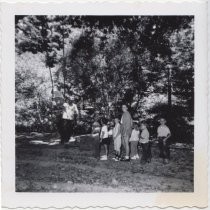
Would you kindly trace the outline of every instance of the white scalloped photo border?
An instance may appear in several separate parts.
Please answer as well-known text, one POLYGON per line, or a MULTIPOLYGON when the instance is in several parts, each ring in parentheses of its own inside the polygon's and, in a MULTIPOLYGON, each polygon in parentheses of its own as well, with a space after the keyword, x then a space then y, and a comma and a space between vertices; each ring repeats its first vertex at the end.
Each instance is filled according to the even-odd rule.
MULTIPOLYGON (((11 30, 5 30, 5 15, 11 18, 11 10, 14 12, 17 2, 20 8, 22 3, 27 9, 26 5, 31 6, 35 5, 40 5, 41 8, 46 11, 45 6, 50 4, 50 7, 69 4, 73 3, 78 4, 111 4, 116 5, 121 4, 127 4, 131 5, 132 3, 137 4, 139 3, 148 5, 160 3, 163 8, 164 6, 171 3, 179 5, 186 3, 191 5, 195 4, 199 7, 203 7, 201 11, 205 13, 203 14, 199 13, 195 15, 195 20, 197 17, 197 21, 202 15, 202 20, 206 21, 206 25, 202 22, 203 29, 200 27, 194 30, 202 29, 203 35, 201 32, 197 33, 195 32, 199 37, 195 38, 199 41, 195 44, 198 48, 195 51, 199 57, 197 60, 197 67, 203 69, 199 74, 195 72, 196 77, 198 79, 195 85, 198 94, 203 96, 198 98, 201 100, 198 104, 201 106, 201 111, 207 111, 207 101, 205 98, 207 95, 207 77, 206 73, 207 65, 207 59, 205 56, 205 52, 207 52, 207 47, 203 45, 206 40, 207 42, 207 21, 204 16, 207 15, 207 1, 205 0, 160 0, 128 0, 124 1, 120 0, 109 0, 105 1, 95 0, 65 0, 60 0, 59 2, 55 0, 48 1, 44 0, 40 1, 26 0, 18 1, 10 0, 5 1, 1 1, 2 5, 0 6, 1 18, 1 42, 1 73, 0 79, 1 79, 1 123, 1 141, 1 151, 2 159, 1 161, 3 177, 2 175, 2 181, 6 180, 5 179, 5 174, 4 173, 8 174, 8 170, 9 166, 14 167, 14 163, 12 163, 12 159, 14 162, 14 156, 8 153, 5 157, 5 153, 9 151, 7 147, 14 146, 14 142, 5 142, 8 137, 14 135, 5 132, 11 124, 6 121, 6 115, 10 119, 14 120, 14 113, 11 112, 12 107, 11 104, 7 108, 8 102, 13 102, 14 92, 14 84, 11 84, 14 80, 10 79, 7 83, 5 80, 6 76, 12 75, 13 79, 14 79, 14 64, 10 63, 8 64, 8 57, 6 60, 5 56, 8 55, 8 51, 12 50, 5 47, 12 45, 7 42, 5 45, 5 34, 9 40, 11 37, 15 37, 8 33, 11 30), (6 1, 9 8, 7 15, 5 12, 5 8, 1 6, 5 3, 6 1), (5 73, 5 67, 9 67, 7 66, 11 66, 10 72, 5 73), (9 164, 8 168, 4 168, 5 164, 9 164), (204 64, 198 64, 201 60, 204 64), (202 44, 201 48, 197 45, 202 44), (202 82, 205 84, 198 84, 202 82), (201 58, 202 55, 205 58, 201 58), (206 11, 203 9, 206 8, 206 11), (197 39, 200 38, 201 40, 197 39)), ((56 198, 55 195, 59 193, 49 193, 46 197, 46 194, 40 193, 21 193, 18 195, 11 189, 11 185, 7 185, 8 183, 4 182, 2 187, 3 191, 3 204, 2 204, 5 209, 74 209, 127 209, 152 208, 163 209, 167 208, 172 209, 184 208, 197 209, 201 209, 208 208, 207 205, 206 200, 198 205, 194 205, 195 201, 192 200, 192 204, 181 205, 180 207, 176 207, 176 205, 163 205, 159 202, 160 206, 153 198, 148 206, 148 204, 146 201, 147 205, 143 205, 141 204, 132 206, 126 205, 122 205, 118 206, 114 205, 110 202, 104 206, 103 202, 101 205, 91 205, 80 205, 83 201, 78 200, 80 204, 71 206, 71 202, 65 201, 65 204, 63 206, 51 204, 51 201, 56 198), (27 200, 28 199, 39 199, 39 204, 34 205, 33 200, 31 200, 32 204, 31 206, 27 200), (43 198, 45 202, 48 198, 50 202, 46 207, 46 205, 42 206, 41 201, 43 198), (16 199, 15 203, 13 204, 14 199, 16 199), (27 194, 33 194, 32 196, 27 194)), ((203 160, 205 165, 207 166, 207 154, 202 152, 201 149, 206 149, 202 146, 207 146, 208 133, 201 135, 206 139, 201 143, 205 145, 197 145, 195 148, 196 156, 199 152, 199 156, 198 160, 203 160)), ((197 128, 199 130, 199 126, 203 125, 202 123, 207 122, 207 118, 201 113, 202 117, 199 117, 197 128)), ((207 186, 207 180, 205 168, 201 168, 201 170, 194 173, 200 173, 200 179, 204 173, 205 183, 207 186)), ((66 193, 58 195, 58 199, 67 199, 67 200, 71 197, 71 193, 66 193)), ((172 193, 160 193, 162 197, 161 196, 160 202, 163 202, 164 197, 168 200, 168 194, 172 193)), ((207 192, 207 188, 203 189, 199 188, 199 194, 204 196, 207 192)), ((180 198, 178 194, 174 193, 177 195, 173 195, 175 199, 180 198)), ((140 193, 140 196, 146 196, 145 193, 140 193)), ((204 124, 205 129, 202 131, 208 132, 206 127, 204 124)), ((198 196, 198 203, 202 198, 198 196)), ((122 192, 122 201, 125 197, 122 192)), ((12 178, 11 173, 7 178, 12 178)), ((14 147, 10 150, 14 153, 14 147)), ((200 183, 204 188, 204 183, 200 183)), ((91 198, 88 194, 86 198, 91 198)), ((193 200, 197 197, 192 196, 193 200)), ((189 14, 189 11, 186 10, 186 13, 189 14)), ((194 8, 197 12, 198 8, 194 8)), ((117 196, 118 200, 121 197, 117 196)), ((21 8, 17 11, 20 12, 21 8)), ((183 198, 186 193, 183 194, 183 198)), ((79 199, 78 195, 76 199, 79 199)), ((176 202, 180 202, 178 199, 176 202)), ((129 198, 130 195, 127 194, 129 198)), ((13 176, 14 179, 14 173, 13 176)))

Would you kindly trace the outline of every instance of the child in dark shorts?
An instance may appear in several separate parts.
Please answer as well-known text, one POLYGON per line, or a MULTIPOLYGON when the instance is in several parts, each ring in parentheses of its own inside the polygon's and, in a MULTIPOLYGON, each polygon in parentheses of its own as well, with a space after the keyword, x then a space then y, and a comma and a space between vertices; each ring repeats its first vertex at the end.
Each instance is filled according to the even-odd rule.
POLYGON ((102 126, 100 134, 100 140, 99 149, 99 153, 101 153, 101 147, 103 144, 105 151, 105 155, 101 156, 100 159, 101 160, 107 160, 108 156, 110 141, 110 139, 108 133, 108 128, 107 123, 108 123, 107 119, 103 118, 101 122, 102 126))
POLYGON ((162 117, 159 121, 160 125, 157 130, 157 135, 159 148, 160 152, 160 156, 163 160, 163 163, 168 163, 170 159, 170 141, 171 133, 170 129, 166 125, 166 120, 163 118, 162 117))
POLYGON ((149 139, 150 135, 148 130, 147 128, 147 124, 145 122, 141 122, 140 128, 141 132, 140 137, 140 141, 139 141, 141 145, 142 149, 142 153, 141 162, 142 164, 149 163, 151 160, 151 147, 149 139))

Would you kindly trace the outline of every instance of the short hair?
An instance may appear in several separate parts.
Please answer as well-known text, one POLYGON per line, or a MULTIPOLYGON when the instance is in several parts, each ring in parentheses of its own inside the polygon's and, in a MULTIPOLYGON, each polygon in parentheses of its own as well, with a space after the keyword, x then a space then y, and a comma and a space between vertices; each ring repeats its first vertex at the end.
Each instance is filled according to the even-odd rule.
POLYGON ((140 124, 143 125, 147 126, 147 125, 146 121, 141 121, 140 124))
POLYGON ((133 121, 133 125, 135 125, 139 126, 139 125, 138 121, 133 121))
POLYGON ((116 119, 120 120, 120 116, 115 116, 114 119, 116 119))
POLYGON ((101 121, 103 124, 107 125, 108 121, 106 118, 102 118, 101 121))
POLYGON ((123 102, 122 106, 126 106, 128 109, 128 104, 124 103, 123 102))
POLYGON ((164 120, 166 123, 166 119, 165 118, 161 118, 160 117, 159 122, 162 120, 164 120))

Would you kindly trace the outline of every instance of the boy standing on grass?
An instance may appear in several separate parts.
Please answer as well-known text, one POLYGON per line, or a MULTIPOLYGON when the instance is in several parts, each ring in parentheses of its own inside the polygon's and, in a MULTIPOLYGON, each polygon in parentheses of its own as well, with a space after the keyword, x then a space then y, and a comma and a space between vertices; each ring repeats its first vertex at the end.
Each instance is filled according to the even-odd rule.
POLYGON ((160 125, 157 130, 158 143, 160 152, 160 157, 163 158, 163 163, 168 163, 170 158, 170 149, 169 138, 171 137, 171 133, 169 128, 166 125, 166 120, 163 118, 159 119, 160 125))
POLYGON ((105 155, 100 157, 100 160, 107 160, 108 156, 110 141, 110 139, 108 135, 108 130, 107 121, 104 117, 102 120, 102 126, 100 134, 100 140, 99 149, 99 153, 101 153, 101 146, 104 145, 105 153, 105 155))
POLYGON ((139 139, 139 135, 140 133, 139 128, 137 122, 133 122, 133 128, 130 139, 129 139, 131 151, 130 152, 131 159, 134 160, 139 159, 139 156, 137 151, 137 147, 139 139))
POLYGON ((140 142, 142 149, 142 154, 143 152, 141 159, 141 163, 143 164, 147 163, 151 161, 151 150, 149 140, 149 132, 147 128, 147 126, 145 122, 141 122, 140 128, 141 130, 140 139, 139 143, 140 142))
POLYGON ((121 142, 121 138, 120 125, 119 118, 116 117, 115 120, 115 125, 113 131, 114 148, 115 152, 115 158, 112 158, 116 161, 119 161, 120 159, 120 154, 121 142))

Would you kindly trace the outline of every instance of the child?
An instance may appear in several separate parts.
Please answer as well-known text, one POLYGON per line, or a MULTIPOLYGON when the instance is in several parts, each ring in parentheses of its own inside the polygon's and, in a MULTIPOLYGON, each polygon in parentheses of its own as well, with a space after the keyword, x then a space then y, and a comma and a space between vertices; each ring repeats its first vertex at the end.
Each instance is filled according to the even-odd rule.
POLYGON ((115 125, 113 131, 114 148, 115 152, 115 158, 112 158, 116 161, 119 161, 120 159, 120 154, 121 142, 121 138, 120 125, 119 118, 116 117, 115 120, 115 125))
POLYGON ((110 143, 112 141, 113 137, 113 124, 111 123, 109 123, 108 130, 108 138, 110 139, 110 143))
POLYGON ((143 153, 141 159, 141 163, 144 164, 151 161, 151 150, 149 140, 149 134, 146 123, 145 122, 141 122, 141 127, 140 125, 141 132, 140 137, 140 141, 139 141, 142 148, 143 153))
POLYGON ((130 139, 129 139, 131 151, 130 155, 132 160, 140 159, 139 158, 139 156, 137 150, 137 146, 138 144, 140 131, 139 130, 138 124, 137 122, 133 122, 133 128, 130 139))
POLYGON ((99 149, 99 153, 101 153, 101 146, 104 145, 105 151, 105 155, 103 156, 101 156, 100 160, 107 160, 108 156, 110 141, 110 140, 108 136, 108 132, 107 121, 104 117, 102 120, 102 126, 100 134, 100 140, 99 149))
POLYGON ((92 134, 100 134, 100 129, 101 131, 100 124, 96 121, 95 121, 92 126, 92 134))
POLYGON ((100 156, 99 152, 100 136, 100 132, 101 128, 100 124, 96 121, 95 121, 92 126, 92 135, 94 139, 95 149, 95 158, 101 157, 100 156))
POLYGON ((168 163, 170 158, 170 151, 168 138, 169 139, 171 135, 170 129, 166 126, 166 120, 163 118, 159 119, 160 125, 157 130, 157 134, 158 142, 160 153, 160 157, 163 158, 163 163, 168 163))

